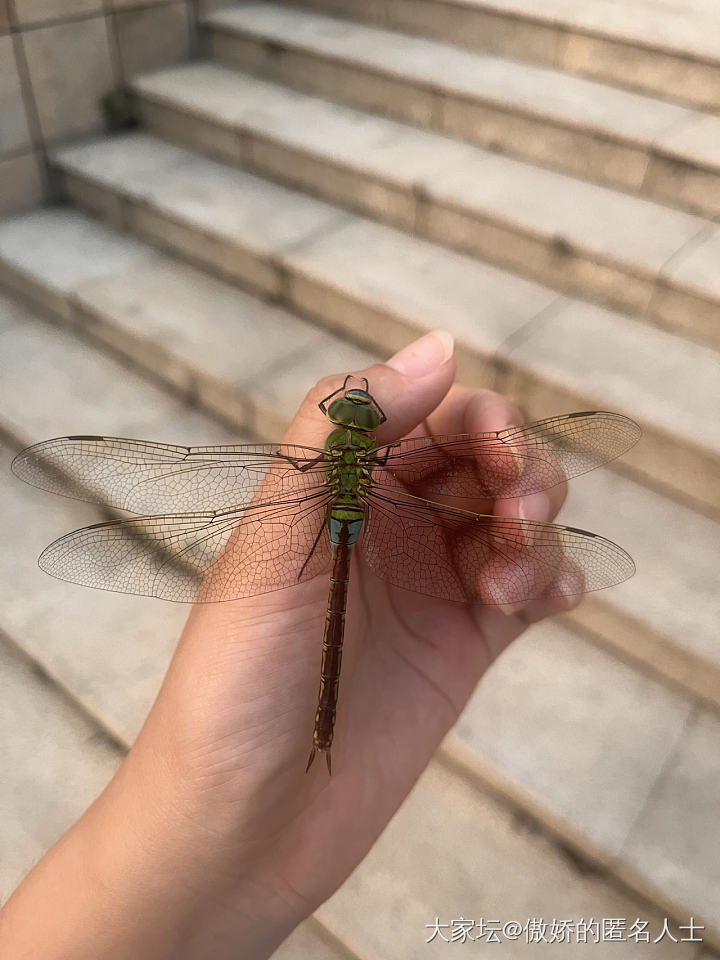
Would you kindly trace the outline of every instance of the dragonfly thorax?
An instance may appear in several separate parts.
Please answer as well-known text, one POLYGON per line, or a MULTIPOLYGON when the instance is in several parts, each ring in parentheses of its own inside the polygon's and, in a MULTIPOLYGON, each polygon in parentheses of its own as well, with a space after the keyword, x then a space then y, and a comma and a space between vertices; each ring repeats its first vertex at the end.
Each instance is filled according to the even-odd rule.
POLYGON ((338 427, 328 436, 325 447, 331 458, 327 466, 327 476, 328 484, 334 495, 334 504, 356 504, 369 487, 372 467, 372 452, 376 446, 375 439, 367 433, 347 427, 338 427))

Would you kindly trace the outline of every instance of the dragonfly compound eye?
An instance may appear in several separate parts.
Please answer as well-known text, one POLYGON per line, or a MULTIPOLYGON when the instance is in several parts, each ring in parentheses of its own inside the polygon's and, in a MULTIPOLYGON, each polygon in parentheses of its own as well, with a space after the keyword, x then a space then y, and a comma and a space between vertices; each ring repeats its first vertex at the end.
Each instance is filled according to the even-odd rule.
POLYGON ((366 432, 373 432, 382 422, 380 411, 370 395, 360 390, 352 390, 331 402, 327 410, 327 416, 330 421, 338 425, 366 432))

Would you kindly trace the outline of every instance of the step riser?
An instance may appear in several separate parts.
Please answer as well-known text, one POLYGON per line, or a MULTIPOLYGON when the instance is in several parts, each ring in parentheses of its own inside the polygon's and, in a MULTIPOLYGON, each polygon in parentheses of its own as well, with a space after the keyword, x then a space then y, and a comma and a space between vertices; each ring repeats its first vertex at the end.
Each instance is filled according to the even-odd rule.
POLYGON ((236 131, 141 97, 138 106, 144 126, 161 137, 178 141, 235 165, 242 165, 284 184, 299 188, 436 242, 528 276, 550 286, 636 315, 720 350, 720 326, 716 323, 720 304, 711 303, 654 276, 640 275, 621 262, 599 262, 597 256, 549 236, 534 236, 515 225, 506 224, 448 204, 426 192, 388 181, 314 155, 300 152, 284 143, 258 136, 248 129, 236 131))
POLYGON ((550 66, 712 110, 720 110, 720 64, 643 46, 633 42, 595 35, 570 26, 557 26, 515 14, 474 7, 446 0, 389 0, 385 3, 355 3, 351 0, 303 0, 302 5, 320 12, 331 13, 491 53, 550 66))
POLYGON ((711 218, 720 215, 720 174, 685 164, 641 144, 611 138, 602 133, 553 122, 550 118, 518 112, 506 105, 497 105, 434 89, 426 84, 401 82, 389 73, 382 74, 310 51, 274 47, 248 35, 226 33, 217 28, 203 33, 205 53, 218 61, 298 89, 426 127, 436 131, 591 180, 634 192, 711 218))
POLYGON ((645 91, 697 107, 717 111, 720 107, 720 65, 695 60, 581 33, 569 35, 556 66, 587 76, 645 91))
MULTIPOLYGON (((67 195, 80 207, 102 215, 104 210, 110 210, 109 222, 132 231, 232 281, 239 282, 306 315, 362 344, 385 352, 397 349, 419 332, 412 319, 395 315, 331 287, 325 277, 304 275, 292 267, 292 255, 271 258, 227 240, 224 236, 198 231, 192 224, 176 221, 150 203, 113 194, 110 190, 79 176, 60 173, 67 195), (108 193, 108 203, 100 203, 97 196, 108 193)), ((720 465, 708 452, 644 424, 645 436, 624 461, 643 478, 705 509, 720 510, 720 489, 715 481, 720 465)), ((512 392, 524 399, 534 415, 595 406, 589 399, 538 379, 533 372, 492 356, 482 356, 459 343, 458 347, 459 375, 468 382, 482 382, 512 392)))

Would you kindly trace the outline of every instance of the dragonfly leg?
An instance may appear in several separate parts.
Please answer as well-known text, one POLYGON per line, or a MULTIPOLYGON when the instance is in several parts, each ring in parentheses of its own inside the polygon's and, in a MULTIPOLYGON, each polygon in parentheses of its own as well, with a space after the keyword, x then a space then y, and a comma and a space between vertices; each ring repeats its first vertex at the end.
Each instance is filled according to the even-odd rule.
POLYGON ((320 528, 313 544, 297 576, 297 580, 300 581, 307 565, 311 559, 317 547, 321 537, 326 528, 326 522, 320 528))
POLYGON ((382 456, 376 456, 374 460, 374 465, 386 466, 390 455, 393 449, 401 445, 397 443, 387 445, 385 452, 382 456))
POLYGON ((276 454, 278 457, 285 460, 295 467, 300 472, 304 472, 321 462, 325 461, 326 457, 324 453, 319 455, 318 457, 300 466, 297 460, 277 450, 276 454))

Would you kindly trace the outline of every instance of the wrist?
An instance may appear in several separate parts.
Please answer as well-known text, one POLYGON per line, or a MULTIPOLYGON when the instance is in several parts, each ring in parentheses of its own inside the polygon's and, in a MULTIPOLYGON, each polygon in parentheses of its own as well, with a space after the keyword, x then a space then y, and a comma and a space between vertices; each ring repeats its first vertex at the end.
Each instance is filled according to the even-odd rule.
POLYGON ((174 784, 155 771, 152 777, 143 777, 143 761, 131 753, 105 791, 28 875, 0 914, 0 955, 27 960, 138 960, 145 957, 155 960, 194 960, 211 956, 216 960, 237 956, 240 947, 244 958, 266 958, 304 917, 294 904, 285 902, 257 868, 229 871, 225 864, 232 861, 222 849, 222 838, 209 835, 207 822, 193 830, 193 816, 173 794, 174 784))

